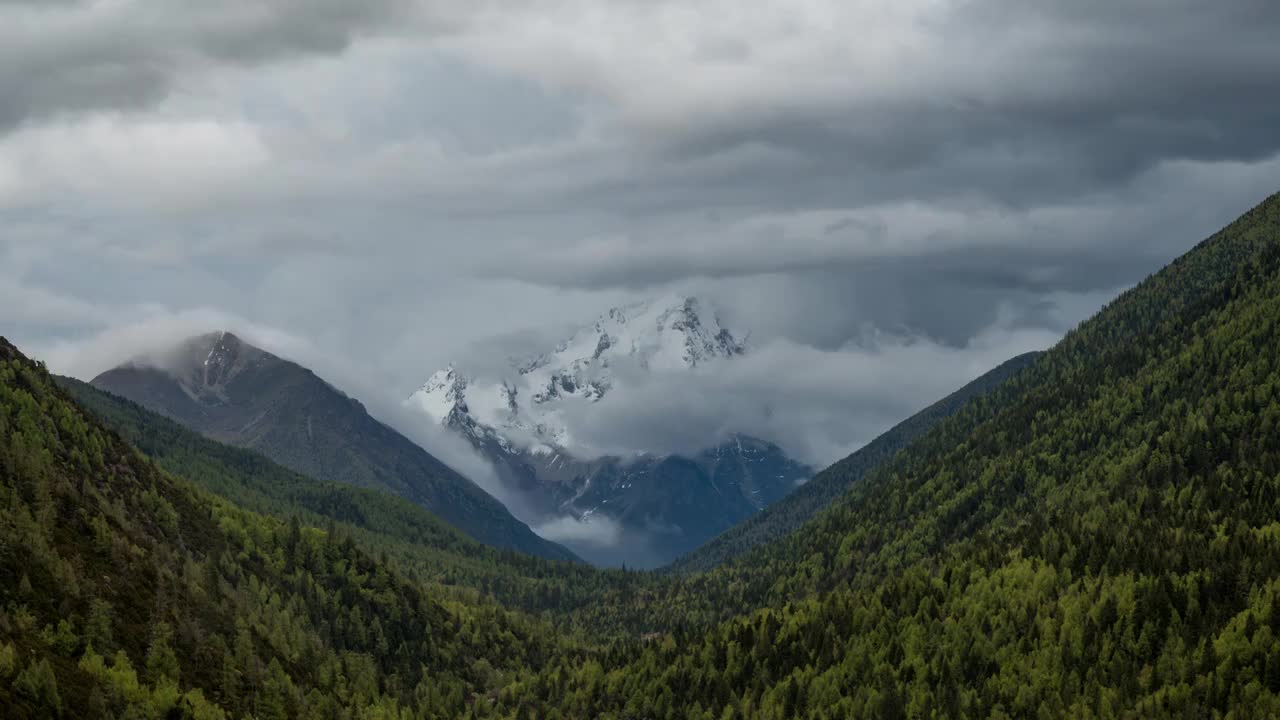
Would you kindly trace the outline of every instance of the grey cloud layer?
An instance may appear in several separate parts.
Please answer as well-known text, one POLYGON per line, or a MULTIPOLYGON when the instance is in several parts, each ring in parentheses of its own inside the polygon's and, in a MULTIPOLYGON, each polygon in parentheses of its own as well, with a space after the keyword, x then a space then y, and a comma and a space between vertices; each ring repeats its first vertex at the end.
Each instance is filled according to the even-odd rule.
POLYGON ((1237 0, 1209 5, 1191 0, 1064 3, 1005 0, 942 3, 909 1, 900 3, 761 3, 753 13, 741 13, 722 2, 626 4, 616 13, 591 12, 581 3, 552 3, 555 30, 527 28, 518 14, 504 35, 463 35, 457 45, 476 58, 556 84, 601 94, 617 103, 624 125, 644 132, 676 158, 720 153, 749 144, 794 154, 804 176, 856 171, 907 173, 912 187, 920 193, 918 172, 942 160, 976 171, 1000 169, 1010 192, 1019 188, 1038 163, 1053 162, 1064 186, 1129 176, 1167 157, 1254 159, 1275 151, 1275 137, 1266 129, 1277 113, 1275 96, 1280 10, 1264 0, 1237 0), (717 58, 707 50, 726 39, 742 51, 717 58))
POLYGON ((0 128, 60 112, 132 107, 154 102, 170 91, 182 72, 206 63, 252 64, 304 53, 334 53, 343 50, 359 32, 384 26, 404 16, 411 4, 397 0, 351 3, 335 0, 310 0, 306 2, 264 3, 236 1, 210 4, 141 1, 129 2, 68 2, 58 3, 11 3, 0 6, 0 69, 0 128))
POLYGON ((873 344, 825 351, 777 339, 737 361, 688 376, 622 378, 612 395, 592 408, 577 408, 566 417, 576 439, 595 447, 600 454, 667 453, 694 453, 707 447, 709 438, 722 442, 735 432, 772 439, 793 456, 821 468, 856 449, 893 425, 1016 354, 1048 347, 1057 333, 1036 329, 1012 329, 992 325, 962 350, 919 338, 887 337, 873 344))

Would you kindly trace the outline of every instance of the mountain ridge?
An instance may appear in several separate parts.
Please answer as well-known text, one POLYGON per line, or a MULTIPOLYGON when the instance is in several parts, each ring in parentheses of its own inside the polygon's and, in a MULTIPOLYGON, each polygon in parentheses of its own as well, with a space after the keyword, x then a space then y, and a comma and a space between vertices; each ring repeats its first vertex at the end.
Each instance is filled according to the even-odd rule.
POLYGON ((223 331, 196 336, 173 347, 157 359, 131 362, 103 373, 91 380, 91 385, 136 402, 216 440, 259 451, 283 465, 310 477, 385 490, 419 503, 470 536, 493 545, 529 552, 553 559, 574 559, 572 552, 539 537, 479 487, 388 426, 370 416, 364 406, 306 368, 248 344, 231 333, 223 331))

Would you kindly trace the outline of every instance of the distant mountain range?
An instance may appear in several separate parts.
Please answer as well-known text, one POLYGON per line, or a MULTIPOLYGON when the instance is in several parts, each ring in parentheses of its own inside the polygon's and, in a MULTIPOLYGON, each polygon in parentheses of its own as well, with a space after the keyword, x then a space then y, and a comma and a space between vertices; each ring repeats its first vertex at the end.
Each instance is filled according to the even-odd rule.
POLYGON ((573 553, 540 537, 479 487, 388 426, 371 417, 361 403, 349 397, 307 369, 247 343, 231 333, 219 332, 192 338, 166 354, 162 362, 136 362, 104 372, 92 381, 93 386, 133 401, 218 441, 258 451, 286 467, 311 477, 390 492, 416 502, 475 539, 499 547, 508 548, 553 559, 573 559, 573 553))
POLYGON ((786 495, 814 473, 812 468, 794 460, 774 444, 744 435, 706 438, 706 449, 691 455, 598 456, 575 435, 565 415, 572 411, 589 413, 594 405, 609 402, 613 390, 624 378, 688 372, 731 361, 749 351, 747 344, 723 324, 708 302, 695 297, 676 296, 611 309, 549 351, 511 360, 507 373, 495 378, 475 378, 454 365, 435 372, 407 403, 464 437, 496 468, 502 481, 517 494, 532 523, 568 515, 586 523, 605 521, 621 524, 623 533, 643 541, 624 541, 621 547, 602 546, 595 538, 562 540, 578 554, 600 564, 663 565, 786 495))
POLYGON ((385 491, 409 499, 480 542, 553 559, 584 558, 595 564, 653 568, 676 561, 676 571, 708 568, 801 524, 866 472, 962 405, 1031 361, 1031 354, 1010 361, 893 429, 808 485, 816 470, 793 459, 774 444, 742 434, 708 438, 704 450, 683 454, 597 455, 577 439, 566 417, 611 401, 615 388, 638 377, 660 383, 663 375, 705 371, 749 353, 749 344, 723 325, 708 303, 695 297, 677 297, 612 309, 547 352, 512 360, 507 375, 479 380, 452 366, 434 374, 406 403, 465 439, 492 465, 507 489, 510 509, 405 437, 370 416, 364 406, 303 367, 221 331, 191 338, 157 357, 130 363, 99 375, 91 384, 174 420, 214 440, 257 451, 288 468, 316 479, 385 491))

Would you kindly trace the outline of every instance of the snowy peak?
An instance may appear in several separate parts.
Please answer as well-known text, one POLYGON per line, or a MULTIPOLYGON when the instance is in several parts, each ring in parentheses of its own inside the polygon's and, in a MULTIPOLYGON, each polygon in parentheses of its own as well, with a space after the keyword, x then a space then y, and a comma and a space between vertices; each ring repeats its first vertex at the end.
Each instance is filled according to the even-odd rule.
POLYGON ((649 371, 681 371, 691 369, 710 361, 742 354, 746 348, 720 321, 708 304, 698 298, 681 296, 657 302, 639 303, 613 308, 557 346, 552 353, 539 356, 519 366, 517 371, 536 387, 532 397, 534 403, 574 396, 594 401, 603 397, 612 386, 611 365, 626 360, 649 371))
POLYGON ((638 303, 611 309, 589 327, 581 330, 557 348, 555 357, 571 361, 606 360, 612 357, 628 356, 636 358, 643 367, 659 370, 675 370, 691 368, 712 359, 742 354, 746 349, 720 321, 708 304, 696 297, 680 296, 656 302, 638 303))
POLYGON ((466 378, 457 372, 454 366, 451 364, 444 369, 435 372, 421 388, 410 397, 418 407, 438 422, 446 422, 455 409, 463 413, 467 412, 465 393, 468 382, 466 378))
POLYGON ((710 304, 694 296, 674 296, 612 308, 549 351, 512 364, 508 373, 494 381, 479 382, 460 373, 452 366, 437 372, 409 400, 436 421, 459 429, 483 427, 517 444, 538 450, 571 449, 572 439, 560 415, 567 403, 593 403, 603 400, 615 385, 618 370, 624 365, 642 373, 687 372, 710 363, 743 354, 747 346, 722 324, 710 304))
POLYGON ((629 361, 645 371, 687 371, 713 360, 727 358, 744 353, 746 348, 720 321, 708 304, 695 297, 680 296, 656 302, 639 303, 613 308, 557 346, 553 352, 538 357, 517 367, 533 404, 541 404, 572 397, 594 402, 602 399, 613 386, 616 364, 629 361))

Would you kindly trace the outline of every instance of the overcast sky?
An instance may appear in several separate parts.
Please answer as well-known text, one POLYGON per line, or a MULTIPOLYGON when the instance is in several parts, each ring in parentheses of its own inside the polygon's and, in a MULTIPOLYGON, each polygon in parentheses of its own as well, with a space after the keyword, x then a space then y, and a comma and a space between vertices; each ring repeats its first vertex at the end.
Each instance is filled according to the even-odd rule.
POLYGON ((240 330, 374 400, 404 397, 448 360, 538 341, 617 303, 673 290, 704 293, 760 351, 735 374, 600 422, 601 444, 658 444, 690 436, 668 416, 683 416, 700 431, 743 417, 812 462, 830 460, 1009 356, 1053 343, 1069 326, 1280 187, 1280 10, 1274 0, 755 0, 470 0, 222 0, 0 0, 0 331, 59 371, 89 377, 149 345, 222 326, 240 330), (726 402, 747 392, 762 394, 753 408, 726 402))

